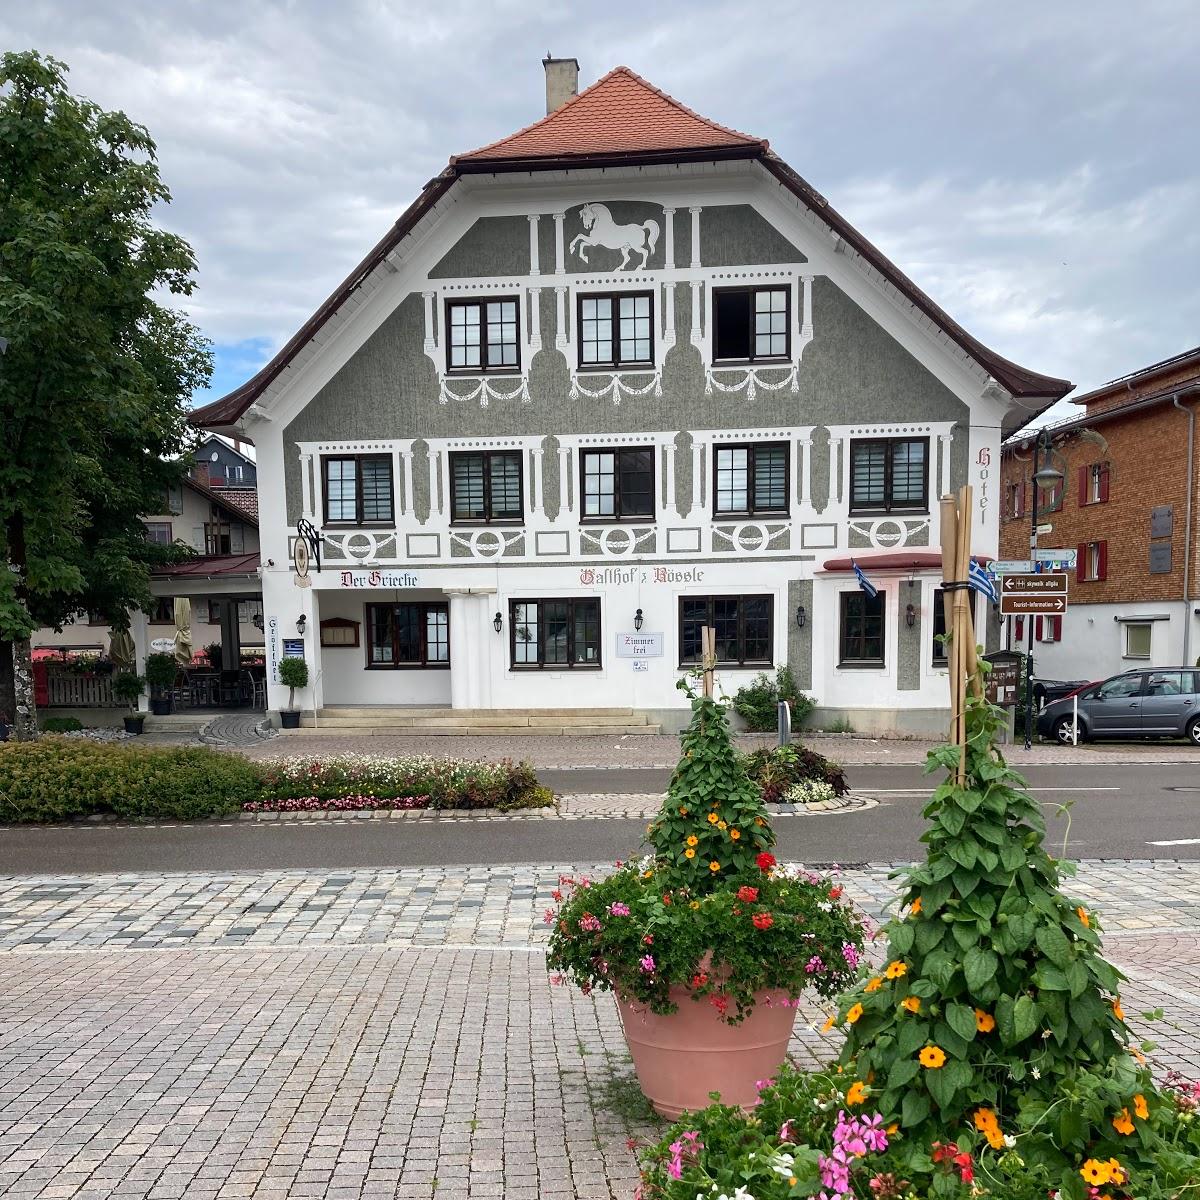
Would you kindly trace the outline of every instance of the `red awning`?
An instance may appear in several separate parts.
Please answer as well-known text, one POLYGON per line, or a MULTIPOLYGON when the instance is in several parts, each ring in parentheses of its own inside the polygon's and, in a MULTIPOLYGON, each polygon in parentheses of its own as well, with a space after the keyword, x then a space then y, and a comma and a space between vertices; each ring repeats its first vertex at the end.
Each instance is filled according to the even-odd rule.
POLYGON ((260 565, 260 553, 256 551, 251 553, 236 555, 213 555, 199 556, 177 563, 156 568, 152 574, 157 577, 176 577, 180 576, 207 577, 226 575, 243 576, 255 575, 260 565))
MULTIPOLYGON (((874 552, 826 560, 821 570, 832 573, 852 571, 855 563, 865 570, 869 568, 877 570, 910 571, 941 570, 941 552, 925 550, 874 552)), ((974 560, 985 567, 992 560, 992 556, 975 555, 974 560)))

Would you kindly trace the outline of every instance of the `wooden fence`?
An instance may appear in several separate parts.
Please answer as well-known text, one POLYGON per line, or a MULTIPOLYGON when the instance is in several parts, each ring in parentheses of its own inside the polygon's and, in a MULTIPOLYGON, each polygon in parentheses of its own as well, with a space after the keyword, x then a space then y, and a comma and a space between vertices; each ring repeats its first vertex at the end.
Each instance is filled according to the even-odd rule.
POLYGON ((112 690, 112 675, 81 674, 51 666, 47 671, 48 701, 49 707, 90 708, 102 708, 123 707, 124 703, 114 697, 112 690))

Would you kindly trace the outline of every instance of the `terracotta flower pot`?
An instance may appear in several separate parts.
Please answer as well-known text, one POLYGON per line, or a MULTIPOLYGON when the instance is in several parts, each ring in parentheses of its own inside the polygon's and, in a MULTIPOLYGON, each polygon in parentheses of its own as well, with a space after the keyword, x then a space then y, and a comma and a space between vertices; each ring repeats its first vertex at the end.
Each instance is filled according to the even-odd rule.
POLYGON ((685 1110, 697 1111, 710 1104, 709 1092, 720 1092, 722 1102, 748 1109, 758 1104, 756 1081, 774 1077, 785 1058, 797 1008, 782 1003, 787 994, 765 991, 756 994, 757 1008, 739 1025, 726 1024, 708 1000, 693 1001, 689 989, 673 986, 669 996, 679 1007, 675 1014, 659 1015, 640 1004, 618 1001, 619 1012, 641 1089, 659 1114, 673 1121, 685 1110))

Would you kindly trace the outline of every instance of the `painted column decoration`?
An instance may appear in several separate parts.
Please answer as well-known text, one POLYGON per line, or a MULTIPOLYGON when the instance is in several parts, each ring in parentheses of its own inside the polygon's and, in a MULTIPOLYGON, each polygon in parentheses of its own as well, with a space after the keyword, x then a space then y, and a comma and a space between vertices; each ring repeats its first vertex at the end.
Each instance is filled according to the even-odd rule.
POLYGON ((675 265, 674 254, 674 223, 673 219, 676 209, 664 207, 663 211, 664 215, 665 234, 664 251, 664 268, 668 270, 674 269, 675 265))
POLYGON ((944 496, 950 494, 950 451, 953 435, 951 433, 939 435, 940 452, 939 495, 944 496))
POLYGON ((802 312, 797 314, 800 320, 796 357, 798 361, 801 357, 805 348, 813 339, 812 300, 812 293, 813 275, 806 275, 801 277, 802 296, 802 312))
POLYGON ((400 449, 400 454, 403 464, 403 513, 411 519, 414 515, 413 478, 413 467, 412 463, 413 455, 411 441, 406 448, 400 449))
POLYGON ((671 435, 670 440, 665 443, 665 460, 664 479, 667 498, 663 515, 669 519, 675 515, 677 510, 675 483, 675 456, 676 448, 675 435, 671 435))
POLYGON ((436 359, 437 345, 434 330, 434 310, 435 292, 423 292, 425 320, 424 352, 429 356, 436 359))
POLYGON ((531 448, 532 465, 529 482, 529 511, 534 514, 541 512, 543 496, 542 479, 542 457, 543 451, 541 447, 531 448))
POLYGON ((843 499, 843 489, 839 471, 841 454, 841 438, 830 436, 829 445, 829 503, 841 503, 843 499))
POLYGON ((560 286, 555 288, 556 294, 556 348, 561 351, 565 351, 568 344, 566 316, 566 303, 567 287, 560 286))
POLYGON ((688 514, 688 519, 697 519, 701 516, 702 502, 702 486, 705 445, 693 436, 692 441, 692 498, 691 507, 688 514))
POLYGON ((439 466, 440 453, 427 443, 428 482, 429 486, 429 521, 433 520, 436 514, 440 514, 440 507, 438 486, 439 466))
POLYGON ((670 347, 674 345, 676 341, 675 319, 674 310, 675 284, 671 282, 665 282, 663 290, 664 299, 662 329, 662 339, 664 346, 670 347))
POLYGON ((314 514, 312 488, 312 460, 313 456, 309 453, 301 452, 299 456, 302 497, 302 516, 311 521, 314 514))
POLYGON ((692 218, 691 225, 691 268, 695 269, 701 267, 700 254, 700 215, 703 207, 688 207, 692 218))
POLYGON ((535 276, 540 274, 539 260, 538 215, 528 215, 527 219, 529 223, 530 243, 530 275, 535 276))
POLYGON ((569 470, 569 447, 562 445, 560 440, 559 449, 559 477, 558 481, 559 493, 559 505, 557 514, 555 519, 556 523, 569 521, 571 518, 569 492, 570 475, 569 470))
POLYGON ((700 347, 702 342, 701 319, 701 310, 702 284, 699 280, 694 280, 691 285, 692 297, 691 328, 691 341, 695 346, 700 347))
POLYGON ((801 458, 800 475, 797 498, 799 505, 803 508, 808 508, 811 503, 811 460, 812 438, 800 438, 799 443, 801 458))
POLYGON ((540 302, 541 288, 531 288, 529 292, 529 312, 527 324, 527 338, 528 348, 531 353, 536 353, 542 349, 540 313, 540 302))
POLYGON ((555 273, 562 276, 565 272, 564 235, 564 223, 565 213, 559 212, 553 214, 555 225, 555 273))

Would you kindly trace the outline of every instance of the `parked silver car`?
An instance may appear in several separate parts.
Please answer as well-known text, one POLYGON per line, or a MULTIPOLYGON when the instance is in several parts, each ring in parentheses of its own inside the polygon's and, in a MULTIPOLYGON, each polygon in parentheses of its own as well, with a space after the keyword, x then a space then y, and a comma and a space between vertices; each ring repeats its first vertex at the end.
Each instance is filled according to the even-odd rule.
POLYGON ((1163 667, 1129 671, 1095 684, 1090 684, 1045 706, 1037 717, 1037 733, 1066 745, 1072 742, 1073 707, 1077 702, 1080 739, 1109 737, 1135 738, 1186 737, 1200 747, 1200 670, 1189 667, 1163 667))

